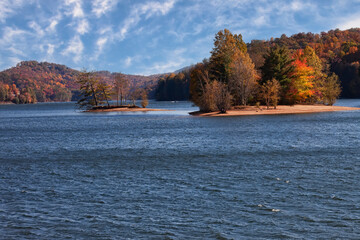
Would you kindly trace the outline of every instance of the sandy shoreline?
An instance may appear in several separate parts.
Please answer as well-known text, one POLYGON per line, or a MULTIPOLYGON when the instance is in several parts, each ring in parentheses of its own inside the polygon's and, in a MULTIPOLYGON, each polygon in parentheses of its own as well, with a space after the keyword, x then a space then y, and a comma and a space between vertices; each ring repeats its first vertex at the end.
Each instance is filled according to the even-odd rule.
POLYGON ((88 110, 85 112, 141 112, 158 111, 170 111, 172 110, 160 109, 142 108, 132 108, 122 107, 120 108, 102 109, 88 110))
POLYGON ((345 111, 349 111, 360 110, 360 108, 350 107, 335 106, 315 105, 298 105, 290 106, 282 105, 277 107, 277 109, 273 109, 272 106, 268 111, 265 106, 261 106, 260 109, 254 106, 250 106, 239 109, 235 109, 227 111, 227 113, 223 114, 216 112, 207 113, 195 112, 190 113, 191 115, 196 116, 206 116, 210 117, 223 116, 236 116, 259 115, 271 115, 290 114, 294 114, 317 113, 324 112, 345 111))

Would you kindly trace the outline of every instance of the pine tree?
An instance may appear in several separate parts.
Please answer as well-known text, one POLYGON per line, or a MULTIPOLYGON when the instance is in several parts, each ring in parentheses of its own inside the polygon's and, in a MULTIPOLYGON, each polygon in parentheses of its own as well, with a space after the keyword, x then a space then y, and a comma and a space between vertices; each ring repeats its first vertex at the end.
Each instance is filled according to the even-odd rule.
POLYGON ((292 64, 293 60, 290 58, 288 50, 284 47, 278 47, 278 46, 270 49, 268 53, 264 56, 265 60, 264 64, 261 68, 262 77, 261 82, 262 84, 273 79, 274 78, 278 80, 282 88, 284 93, 287 91, 288 87, 291 82, 291 74, 294 70, 294 66, 292 64))
POLYGON ((77 82, 80 86, 80 94, 81 96, 77 103, 81 108, 90 109, 94 107, 100 106, 105 100, 110 107, 108 100, 110 99, 110 87, 104 81, 100 81, 100 78, 93 72, 89 72, 84 70, 79 73, 77 78, 77 82))

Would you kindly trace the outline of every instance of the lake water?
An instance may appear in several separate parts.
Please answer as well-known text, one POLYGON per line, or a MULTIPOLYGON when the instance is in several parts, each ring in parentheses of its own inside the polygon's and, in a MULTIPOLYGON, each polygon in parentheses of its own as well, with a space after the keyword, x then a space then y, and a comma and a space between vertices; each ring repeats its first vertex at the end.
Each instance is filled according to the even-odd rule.
MULTIPOLYGON (((360 111, 291 115, 280 115, 207 118, 189 116, 187 112, 197 110, 188 102, 150 102, 150 107, 176 110, 164 112, 116 113, 83 113, 76 111, 74 103, 57 103, 29 105, 0 105, 0 239, 246 239, 360 239, 360 111)), ((337 105, 360 107, 360 100, 339 100, 337 105)))

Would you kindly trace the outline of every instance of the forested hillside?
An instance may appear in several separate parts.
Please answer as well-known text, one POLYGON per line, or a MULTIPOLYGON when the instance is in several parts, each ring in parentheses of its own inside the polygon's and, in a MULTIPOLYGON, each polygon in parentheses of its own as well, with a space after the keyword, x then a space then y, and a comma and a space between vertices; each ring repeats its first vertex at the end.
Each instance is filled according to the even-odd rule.
MULTIPOLYGON (((77 100, 79 87, 76 81, 79 71, 66 67, 68 66, 53 63, 32 61, 19 62, 15 67, 0 72, 0 102, 27 103, 44 102, 77 100)), ((144 76, 134 75, 129 75, 123 74, 124 78, 128 79, 131 86, 146 88, 149 92, 150 97, 154 97, 155 87, 158 79, 161 75, 144 76)), ((104 81, 110 85, 113 85, 114 77, 116 73, 111 73, 107 71, 99 71, 95 73, 101 77, 104 81)))
MULTIPOLYGON (((278 47, 282 47, 288 50, 289 57, 293 57, 297 50, 311 47, 319 58, 328 74, 334 73, 338 76, 341 83, 342 90, 340 98, 360 98, 360 76, 359 72, 360 50, 360 28, 341 31, 337 29, 318 34, 310 33, 299 33, 288 37, 284 34, 279 38, 272 38, 269 40, 253 40, 247 44, 247 51, 259 74, 261 75, 261 68, 264 64, 264 56, 268 53, 271 48, 278 47)), ((185 78, 183 84, 178 81, 176 85, 172 85, 166 93, 163 88, 164 82, 159 82, 159 88, 162 88, 158 92, 157 98, 165 100, 181 100, 171 93, 180 92, 184 92, 183 86, 187 86, 185 82, 189 80, 185 78), (173 88, 178 86, 178 90, 173 88)), ((166 80, 168 87, 172 80, 166 80)), ((189 94, 186 91, 185 95, 189 94)), ((189 91, 188 87, 186 90, 189 91)))
POLYGON ((173 73, 164 76, 159 79, 155 94, 156 100, 161 101, 175 101, 188 100, 189 98, 190 75, 190 71, 186 69, 182 72, 176 73, 178 74, 173 73))
POLYGON ((321 34, 307 33, 300 33, 287 37, 284 33, 280 38, 270 39, 269 41, 255 40, 248 44, 248 52, 258 70, 263 65, 264 61, 264 55, 271 47, 276 46, 284 47, 289 49, 290 54, 299 49, 304 49, 308 46, 314 49, 316 54, 321 60, 328 67, 330 72, 337 74, 341 83, 342 89, 341 98, 360 98, 360 77, 359 73, 360 49, 360 29, 356 28, 342 31, 338 29, 320 33, 321 34))

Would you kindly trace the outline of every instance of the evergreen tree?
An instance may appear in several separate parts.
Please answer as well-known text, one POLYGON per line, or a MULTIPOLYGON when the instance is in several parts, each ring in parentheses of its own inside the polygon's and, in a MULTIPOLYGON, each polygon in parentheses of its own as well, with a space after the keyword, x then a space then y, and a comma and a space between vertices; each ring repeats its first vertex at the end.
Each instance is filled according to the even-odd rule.
POLYGON ((99 94, 97 86, 99 81, 94 72, 89 72, 85 70, 84 70, 79 73, 77 80, 77 82, 80 86, 80 90, 81 96, 77 103, 82 108, 90 109, 90 108, 98 106, 100 103, 98 96, 99 94))
POLYGON ((275 78, 280 84, 282 88, 284 93, 286 92, 288 87, 291 82, 291 74, 294 70, 294 66, 292 64, 293 60, 290 58, 288 50, 284 47, 279 47, 277 46, 270 49, 268 53, 264 56, 265 60, 264 64, 261 68, 262 78, 261 82, 262 84, 275 78))

